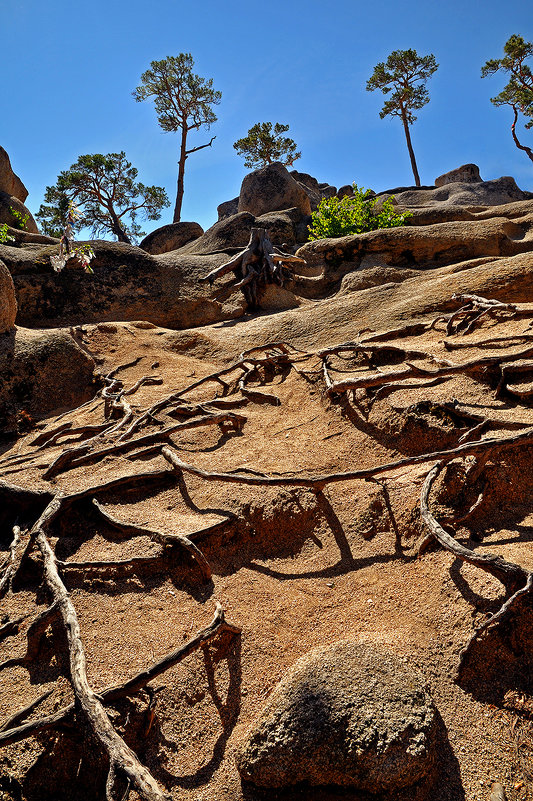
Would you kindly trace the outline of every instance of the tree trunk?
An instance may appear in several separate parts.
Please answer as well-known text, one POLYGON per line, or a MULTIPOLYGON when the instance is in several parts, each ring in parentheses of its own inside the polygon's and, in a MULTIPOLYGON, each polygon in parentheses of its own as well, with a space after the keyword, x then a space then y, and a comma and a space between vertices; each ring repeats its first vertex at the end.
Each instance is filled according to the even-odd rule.
POLYGON ((123 242, 131 245, 131 241, 124 231, 120 224, 120 222, 112 206, 108 208, 111 219, 111 226, 113 234, 116 235, 119 242, 123 242))
POLYGON ((418 171, 414 153, 411 140, 409 128, 409 124, 406 117, 405 113, 402 109, 402 120, 404 127, 405 134, 413 172, 414 177, 416 186, 420 187, 421 183, 418 171))
POLYGON ((517 148, 524 151, 530 159, 533 162, 533 151, 528 147, 521 144, 516 134, 515 128, 518 117, 518 112, 517 108, 513 105, 514 115, 514 120, 511 129, 512 134, 514 142, 517 148))
POLYGON ((177 193, 173 219, 173 223, 180 222, 181 216, 181 212, 184 190, 184 181, 185 163, 187 158, 186 143, 187 134, 186 131, 182 131, 182 136, 178 168, 177 193))

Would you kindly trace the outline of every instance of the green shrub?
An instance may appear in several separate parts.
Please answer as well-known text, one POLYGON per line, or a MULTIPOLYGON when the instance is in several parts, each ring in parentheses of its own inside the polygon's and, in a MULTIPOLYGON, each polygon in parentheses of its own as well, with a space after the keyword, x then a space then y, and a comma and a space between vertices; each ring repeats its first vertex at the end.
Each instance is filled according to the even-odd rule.
POLYGON ((10 212, 15 219, 14 227, 20 230, 26 230, 28 219, 29 221, 29 213, 25 214, 12 207, 9 207, 10 212))
POLYGON ((312 223, 309 227, 309 240, 339 237, 367 232, 375 229, 396 227, 404 225, 406 220, 411 216, 410 212, 396 213, 393 204, 393 198, 386 199, 376 208, 379 198, 372 195, 372 191, 361 188, 353 183, 354 193, 353 197, 344 196, 340 201, 337 197, 325 198, 320 202, 317 211, 312 213, 312 223))
POLYGON ((9 234, 9 230, 8 225, 4 223, 4 224, 0 225, 0 244, 3 244, 7 242, 14 241, 15 238, 9 234))

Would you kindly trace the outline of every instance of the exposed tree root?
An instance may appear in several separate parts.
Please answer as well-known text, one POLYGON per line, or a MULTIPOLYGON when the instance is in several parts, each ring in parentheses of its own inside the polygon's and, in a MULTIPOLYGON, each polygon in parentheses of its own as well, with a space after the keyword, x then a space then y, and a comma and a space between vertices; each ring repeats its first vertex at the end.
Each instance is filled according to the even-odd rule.
POLYGON ((44 692, 36 699, 20 709, 8 718, 0 725, 0 732, 8 731, 30 714, 38 706, 46 700, 54 692, 53 688, 44 692))
POLYGON ((496 625, 500 625, 512 618, 518 603, 524 595, 530 595, 533 589, 533 573, 529 572, 517 564, 509 562, 500 556, 492 554, 478 554, 457 542, 437 521, 429 509, 429 497, 432 486, 444 464, 438 462, 428 473, 421 492, 420 505, 422 519, 431 535, 443 547, 459 559, 477 567, 497 578, 511 595, 496 613, 491 616, 477 629, 461 652, 455 680, 461 681, 464 668, 475 645, 486 631, 496 625))
MULTIPOLYGON (((155 678, 182 661, 195 651, 207 645, 218 636, 227 632, 232 636, 237 636, 242 632, 240 628, 227 622, 221 605, 217 603, 215 615, 211 623, 199 632, 184 644, 144 671, 142 671, 121 685, 115 685, 99 692, 97 697, 105 704, 136 694, 155 678)), ((66 721, 76 709, 76 704, 72 703, 64 707, 53 714, 21 725, 15 728, 0 728, 0 747, 9 745, 27 738, 43 731, 55 728, 66 721)), ((17 713, 17 720, 21 719, 22 709, 17 713)))
POLYGON ((183 462, 171 448, 163 447, 162 454, 178 471, 187 472, 208 480, 259 486, 298 486, 321 490, 328 484, 356 480, 366 480, 380 474, 390 472, 396 469, 439 460, 446 462, 459 456, 470 454, 479 455, 495 449, 506 449, 519 444, 533 443, 533 427, 529 427, 516 434, 506 437, 494 437, 472 442, 465 442, 455 448, 408 457, 392 462, 370 468, 327 474, 311 477, 283 476, 270 476, 258 473, 254 475, 239 473, 223 473, 205 470, 183 462))
POLYGON ((69 594, 58 572, 56 559, 45 532, 51 520, 58 515, 61 508, 61 497, 56 496, 42 515, 37 527, 35 540, 44 560, 44 576, 47 587, 58 607, 66 634, 68 644, 71 680, 76 698, 83 715, 107 756, 110 764, 110 772, 120 771, 127 777, 142 799, 149 801, 161 801, 168 798, 148 770, 140 763, 136 755, 114 729, 101 702, 87 682, 85 658, 77 616, 69 594))
POLYGON ((13 579, 16 573, 26 545, 19 526, 13 526, 13 539, 10 545, 9 554, 1 567, 3 573, 0 579, 0 598, 9 589, 11 589, 13 579))
POLYGON ((48 468, 42 477, 49 480, 67 469, 74 469, 83 465, 93 463, 110 455, 117 455, 131 449, 153 444, 162 440, 167 442, 171 435, 181 431, 203 426, 216 425, 239 431, 247 418, 230 412, 219 412, 203 416, 184 423, 179 423, 156 432, 122 442, 117 443, 95 451, 89 452, 89 447, 85 445, 62 453, 48 468))
POLYGON ((203 553, 190 539, 196 535, 172 534, 168 534, 143 528, 130 523, 124 523, 105 511, 102 505, 94 498, 93 503, 107 523, 117 530, 126 535, 143 536, 147 536, 154 541, 167 546, 178 546, 186 550, 197 564, 202 574, 204 580, 208 581, 211 577, 211 569, 209 564, 203 553))
MULTIPOLYGON (((26 629, 27 647, 24 656, 5 661, 0 669, 37 664, 44 635, 52 625, 54 637, 47 637, 46 654, 52 643, 58 657, 66 638, 75 702, 37 720, 22 722, 52 693, 51 689, 0 723, 0 747, 61 726, 80 713, 98 739, 109 763, 107 797, 115 798, 119 777, 124 778, 141 799, 163 799, 165 793, 115 730, 103 706, 147 689, 150 695, 144 732, 151 730, 155 713, 155 695, 148 683, 221 634, 237 635, 241 629, 226 623, 219 603, 213 622, 186 643, 125 682, 96 693, 88 684, 79 625, 66 585, 72 573, 117 575, 167 565, 166 557, 175 558, 178 548, 186 552, 206 583, 211 579, 211 566, 197 543, 236 525, 233 517, 189 533, 158 531, 118 519, 105 506, 120 502, 123 492, 162 486, 179 488, 186 504, 194 508, 183 477, 188 473, 203 480, 259 487, 302 487, 319 494, 330 483, 364 480, 380 482, 399 550, 402 530, 397 526, 383 475, 416 465, 432 466, 421 493, 421 514, 429 532, 419 551, 435 540, 454 556, 489 573, 505 585, 508 597, 503 606, 476 631, 461 655, 459 673, 472 647, 489 629, 510 622, 524 596, 533 592, 533 574, 499 556, 479 553, 459 543, 442 525, 456 525, 477 515, 486 495, 475 483, 491 454, 533 444, 533 426, 501 416, 491 418, 457 402, 439 405, 460 418, 456 447, 407 457, 373 467, 318 475, 264 474, 250 467, 224 473, 186 464, 174 447, 173 436, 197 427, 218 425, 223 434, 241 431, 247 418, 231 411, 254 403, 280 406, 280 398, 264 389, 293 370, 304 375, 297 365, 304 363, 309 381, 321 385, 320 372, 330 399, 352 392, 365 401, 365 413, 373 402, 397 390, 435 386, 454 376, 491 369, 495 385, 500 370, 500 391, 509 392, 518 402, 533 396, 533 389, 510 378, 533 369, 532 334, 487 339, 480 343, 445 341, 447 348, 488 346, 500 353, 456 364, 428 351, 393 341, 421 335, 444 320, 449 337, 468 334, 488 319, 495 322, 526 314, 516 306, 473 296, 457 296, 462 308, 447 316, 364 337, 314 352, 301 351, 282 341, 247 349, 232 364, 173 391, 143 410, 132 408, 128 400, 142 385, 163 383, 159 376, 145 375, 126 390, 117 373, 139 362, 139 358, 108 373, 98 397, 79 408, 104 405, 104 420, 87 426, 56 419, 53 427, 38 434, 29 445, 30 452, 1 459, 0 468, 7 471, 24 466, 45 468, 45 479, 113 457, 144 458, 162 453, 170 468, 137 473, 66 494, 33 493, 0 480, 0 521, 14 531, 13 541, 0 569, 0 595, 11 590, 27 556, 44 571, 45 583, 54 603, 37 614, 26 629), (87 501, 122 538, 144 536, 163 546, 153 555, 110 560, 60 561, 52 549, 51 525, 76 504, 75 515, 87 512, 87 501), (428 507, 431 487, 442 467, 457 457, 477 457, 465 474, 477 494, 461 497, 459 509, 467 511, 438 523, 428 507), (480 436, 494 428, 519 430, 507 436, 480 436), (331 377, 354 365, 349 377, 338 380, 331 377), (36 464, 43 453, 51 455, 51 465, 36 464), (18 509, 32 509, 19 521, 18 509)), ((235 279, 224 291, 241 289, 251 305, 259 303, 262 289, 269 282, 283 283, 294 258, 273 249, 264 231, 255 228, 247 248, 207 277, 211 282, 233 271, 235 279)), ((14 633, 26 617, 6 622, 0 637, 14 633)))
POLYGON ((410 363, 399 369, 386 372, 379 372, 363 373, 354 378, 332 383, 328 391, 329 395, 338 394, 351 390, 378 387, 384 384, 398 383, 400 389, 402 381, 415 377, 428 377, 437 378, 480 370, 507 362, 525 358, 533 355, 533 346, 529 346, 521 351, 503 355, 481 357, 459 364, 444 366, 434 369, 424 368, 410 363))
POLYGON ((525 585, 530 575, 527 571, 514 563, 508 562, 498 555, 490 554, 478 554, 457 542, 436 520, 430 512, 428 503, 429 495, 432 486, 443 466, 444 462, 439 462, 429 471, 422 488, 420 504, 422 519, 429 531, 439 544, 458 558, 481 569, 497 578, 510 592, 514 593, 525 585))

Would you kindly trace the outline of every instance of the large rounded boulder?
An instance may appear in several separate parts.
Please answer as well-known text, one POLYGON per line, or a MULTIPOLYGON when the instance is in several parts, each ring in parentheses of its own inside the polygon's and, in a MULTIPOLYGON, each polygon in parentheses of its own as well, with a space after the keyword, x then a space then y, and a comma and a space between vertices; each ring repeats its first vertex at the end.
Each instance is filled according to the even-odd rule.
POLYGON ((5 224, 16 229, 20 227, 21 220, 13 214, 13 209, 24 221, 24 230, 34 234, 38 233, 38 228, 34 218, 29 210, 18 198, 0 190, 0 224, 5 224))
POLYGON ((9 331, 14 327, 17 310, 17 304, 16 300, 15 289, 11 275, 4 263, 0 261, 0 335, 9 331))
POLYGON ((257 217, 269 212, 296 207, 304 214, 310 215, 311 209, 309 197, 303 186, 293 178, 284 165, 280 163, 274 163, 249 173, 243 180, 239 197, 238 212, 247 211, 257 217))
POLYGON ((437 726, 433 705, 420 675, 399 658, 383 648, 367 643, 342 642, 329 647, 314 650, 298 662, 273 692, 265 709, 249 732, 237 755, 237 766, 243 781, 259 788, 286 788, 304 783, 313 786, 342 786, 378 795, 396 792, 431 779, 434 768, 434 750, 437 726))
POLYGON ((28 420, 36 420, 57 411, 74 408, 92 397, 98 388, 98 378, 96 374, 94 361, 77 343, 68 329, 36 330, 18 328, 0 337, 0 374, 2 378, 0 385, 0 429, 1 433, 16 431, 21 413, 28 420))
POLYGON ((153 231, 149 234, 140 242, 139 247, 149 253, 155 255, 164 253, 179 249, 188 243, 200 237, 204 232, 203 228, 196 222, 179 222, 163 226, 153 231))

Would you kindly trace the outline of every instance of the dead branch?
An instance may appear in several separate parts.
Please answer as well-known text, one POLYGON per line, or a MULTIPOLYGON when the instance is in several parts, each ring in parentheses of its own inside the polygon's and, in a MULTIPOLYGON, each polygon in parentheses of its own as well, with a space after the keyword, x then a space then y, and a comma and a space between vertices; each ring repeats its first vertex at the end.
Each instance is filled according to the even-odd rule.
POLYGON ((132 387, 127 390, 124 390, 122 394, 128 396, 136 393, 139 388, 144 385, 159 385, 163 383, 163 379, 157 375, 147 375, 140 378, 132 387))
POLYGON ((302 357, 296 355, 302 352, 284 343, 270 343, 270 344, 253 348, 246 352, 235 362, 228 366, 197 380, 185 387, 172 393, 154 404, 132 423, 126 431, 121 434, 118 441, 122 442, 128 439, 146 422, 164 409, 171 406, 185 395, 197 389, 207 383, 213 382, 223 386, 224 394, 229 393, 230 387, 222 378, 237 372, 246 372, 251 366, 262 367, 269 365, 273 367, 291 365, 302 357), (257 351, 267 352, 267 356, 261 358, 253 357, 249 355, 257 351), (268 355, 268 349, 277 348, 281 353, 268 355))

